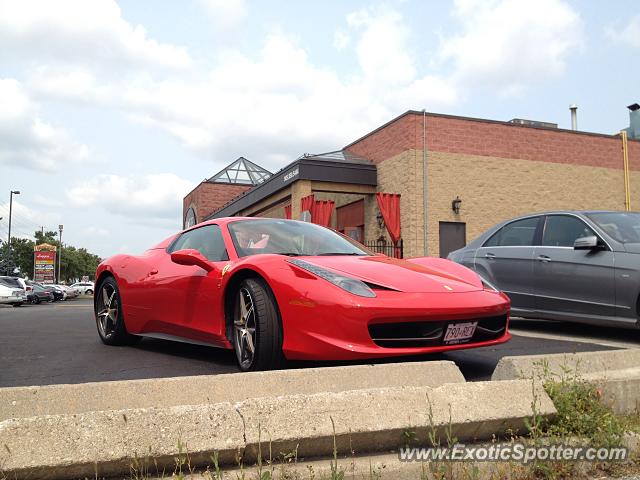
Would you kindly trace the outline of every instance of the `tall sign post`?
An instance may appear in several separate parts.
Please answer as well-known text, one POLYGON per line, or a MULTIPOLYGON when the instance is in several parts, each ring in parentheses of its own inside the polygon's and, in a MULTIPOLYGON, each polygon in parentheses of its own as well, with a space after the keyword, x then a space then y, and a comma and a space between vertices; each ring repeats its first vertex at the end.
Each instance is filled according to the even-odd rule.
POLYGON ((58 268, 57 283, 60 284, 61 282, 60 274, 61 270, 62 250, 62 240, 63 226, 61 223, 59 226, 59 234, 60 252, 58 260, 58 268))
POLYGON ((57 246, 44 243, 34 247, 34 281, 46 284, 51 284, 55 283, 55 270, 56 254, 57 246))

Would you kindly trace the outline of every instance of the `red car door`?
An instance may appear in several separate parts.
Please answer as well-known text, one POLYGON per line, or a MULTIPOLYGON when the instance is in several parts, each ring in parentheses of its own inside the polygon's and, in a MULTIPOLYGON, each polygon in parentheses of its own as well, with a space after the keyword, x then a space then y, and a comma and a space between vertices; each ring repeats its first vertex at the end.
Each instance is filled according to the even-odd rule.
POLYGON ((178 337, 204 343, 217 345, 223 342, 225 331, 222 292, 220 288, 221 272, 228 258, 219 225, 206 225, 185 232, 174 242, 152 270, 147 281, 147 287, 152 294, 153 300, 150 313, 151 320, 148 325, 146 333, 159 334, 156 336, 178 337), (170 253, 181 249, 195 249, 204 255, 216 268, 209 273, 197 266, 180 265, 171 261, 170 253))

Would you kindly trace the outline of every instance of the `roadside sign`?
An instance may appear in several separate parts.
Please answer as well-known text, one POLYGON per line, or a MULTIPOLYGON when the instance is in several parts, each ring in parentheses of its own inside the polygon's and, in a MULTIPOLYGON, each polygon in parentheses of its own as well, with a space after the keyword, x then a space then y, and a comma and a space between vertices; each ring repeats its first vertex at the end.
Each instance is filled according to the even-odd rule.
POLYGON ((47 284, 51 284, 55 283, 56 246, 47 244, 42 244, 34 247, 34 281, 47 284))

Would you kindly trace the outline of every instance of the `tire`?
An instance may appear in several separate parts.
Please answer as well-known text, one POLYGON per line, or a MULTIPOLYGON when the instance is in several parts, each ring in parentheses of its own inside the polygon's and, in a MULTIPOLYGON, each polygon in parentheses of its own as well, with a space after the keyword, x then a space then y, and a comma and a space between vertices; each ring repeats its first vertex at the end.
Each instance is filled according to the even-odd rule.
POLYGON ((104 344, 113 346, 130 345, 134 344, 140 341, 141 337, 129 334, 126 329, 119 289, 117 283, 113 277, 107 277, 100 285, 98 291, 99 293, 94 300, 94 311, 98 333, 101 340, 104 344))
POLYGON ((262 279, 250 278, 243 281, 240 285, 235 295, 233 315, 232 342, 241 371, 253 371, 277 369, 283 365, 284 361, 282 350, 282 330, 276 302, 267 284, 262 279))
POLYGON ((41 299, 36 295, 34 300, 33 303, 36 304, 36 305, 41 303, 41 299))
POLYGON ((93 290, 91 289, 87 289, 84 293, 88 295, 93 295, 93 290))

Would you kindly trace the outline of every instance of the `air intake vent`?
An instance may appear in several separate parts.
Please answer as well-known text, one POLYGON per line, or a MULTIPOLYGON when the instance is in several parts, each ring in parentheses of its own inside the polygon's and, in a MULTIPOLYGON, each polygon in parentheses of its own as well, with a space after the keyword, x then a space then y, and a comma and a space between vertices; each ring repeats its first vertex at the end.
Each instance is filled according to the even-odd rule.
POLYGON ((626 129, 628 138, 640 140, 640 106, 637 102, 633 104, 628 106, 630 118, 630 126, 626 129))
POLYGON ((558 125, 554 123, 538 121, 523 119, 515 118, 511 120, 510 119, 509 123, 521 125, 526 126, 544 128, 556 128, 557 130, 558 125))

